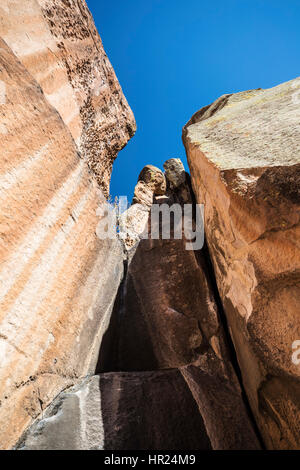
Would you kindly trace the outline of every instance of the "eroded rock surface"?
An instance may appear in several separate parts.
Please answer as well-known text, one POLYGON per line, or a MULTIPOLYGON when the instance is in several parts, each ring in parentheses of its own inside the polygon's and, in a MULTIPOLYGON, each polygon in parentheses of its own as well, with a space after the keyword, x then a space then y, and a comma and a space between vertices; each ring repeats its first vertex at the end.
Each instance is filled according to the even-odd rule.
POLYGON ((109 321, 110 314, 123 272, 123 248, 117 240, 99 240, 95 233, 99 218, 95 212, 105 199, 87 163, 95 164, 103 176, 101 185, 107 189, 112 159, 128 139, 134 120, 107 59, 84 2, 29 1, 3 0, 0 6, 0 48, 0 133, 1 137, 0 180, 0 379, 0 448, 11 448, 29 424, 42 412, 58 393, 95 369, 101 339, 109 321))
MULTIPOLYGON (((231 363, 231 355, 226 340, 210 278, 205 251, 186 250, 186 238, 174 239, 174 233, 171 227, 171 239, 143 239, 128 252, 128 266, 111 319, 111 324, 104 338, 98 364, 98 371, 130 371, 135 372, 150 371, 161 370, 161 378, 169 370, 180 370, 193 397, 197 404, 197 412, 203 420, 210 444, 215 449, 244 449, 259 448, 259 444, 244 402, 236 375, 231 363), (224 404, 221 408, 220 401, 224 404)), ((168 189, 164 196, 154 196, 153 204, 171 207, 177 203, 181 208, 186 204, 193 204, 189 175, 185 174, 177 188, 168 189)), ((166 175, 168 186, 174 180, 177 172, 176 167, 174 175, 166 175)), ((154 419, 152 425, 152 433, 161 433, 154 419)), ((124 410, 124 419, 126 422, 126 408, 121 399, 118 409, 124 410)), ((112 399, 111 409, 115 409, 116 405, 112 399)), ((115 435, 115 446, 119 442, 115 435)), ((199 446, 202 439, 199 434, 199 446)), ((150 237, 150 222, 148 228, 150 237)), ((193 437, 191 443, 195 442, 193 437)))
POLYGON ((61 395, 47 412, 46 416, 34 426, 30 430, 24 440, 18 447, 23 450, 58 449, 140 450, 181 449, 211 449, 210 442, 205 430, 202 418, 198 411, 196 403, 180 371, 173 370, 165 372, 156 371, 152 372, 130 373, 123 372, 103 374, 88 379, 81 387, 61 395))
POLYGON ((165 194, 166 190, 166 182, 165 177, 162 171, 158 168, 152 165, 146 165, 141 172, 138 179, 138 182, 135 188, 133 200, 133 204, 137 203, 146 205, 151 206, 153 202, 153 196, 157 195, 161 195, 165 194))
POLYGON ((150 227, 152 205, 167 208, 195 203, 189 177, 178 158, 165 162, 165 173, 149 164, 140 172, 132 205, 120 221, 129 230, 127 239, 99 239, 95 232, 108 190, 112 163, 135 130, 135 121, 107 57, 84 0, 2 0, 0 7, 0 132, 1 136, 0 187, 0 448, 43 449, 102 449, 119 450, 142 449, 259 449, 260 445, 253 415, 268 448, 299 448, 300 424, 299 367, 291 361, 292 343, 300 337, 299 308, 299 137, 299 79, 268 91, 258 90, 225 96, 195 114, 183 131, 197 202, 205 204, 205 221, 208 249, 186 250, 187 239, 162 238, 142 239, 150 227), (214 275, 220 292, 222 304, 218 296, 214 275), (244 377, 241 389, 240 368, 244 377), (227 333, 227 322, 233 342, 227 333))
POLYGON ((74 138, 78 150, 88 163, 106 196, 108 193, 112 164, 118 153, 134 134, 136 127, 134 117, 123 94, 113 69, 104 51, 101 40, 94 24, 93 19, 84 0, 2 0, 0 7, 0 35, 18 58, 41 87, 47 100, 55 107, 74 138))
POLYGON ((198 203, 205 203, 205 232, 220 294, 243 376, 243 382, 255 417, 267 447, 273 449, 300 448, 300 367, 292 362, 292 343, 300 337, 300 324, 299 311, 300 305, 299 198, 300 178, 299 147, 300 139, 299 106, 300 78, 268 90, 255 90, 222 97, 214 103, 196 113, 184 128, 183 137, 191 172, 194 191, 198 203))
POLYGON ((101 407, 101 394, 100 390, 99 377, 93 376, 66 391, 62 392, 52 403, 44 413, 42 419, 38 420, 28 431, 15 448, 23 450, 102 450, 104 447, 104 436, 103 421, 101 407))
POLYGON ((224 377, 224 372, 217 366, 215 357, 203 358, 202 364, 187 366, 182 369, 171 369, 163 371, 105 373, 86 379, 83 384, 61 394, 45 412, 43 418, 33 425, 18 444, 18 449, 27 450, 161 450, 257 449, 258 445, 255 435, 249 425, 249 420, 236 385, 224 377))
MULTIPOLYGON (((98 375, 86 380, 81 386, 61 394, 45 413, 43 419, 36 422, 24 436, 18 447, 22 449, 72 449, 79 448, 117 450, 143 449, 147 450, 206 449, 259 449, 260 445, 232 363, 231 353, 220 318, 220 314, 209 276, 205 253, 185 249, 185 240, 175 239, 170 239, 140 240, 127 253, 127 265, 110 320, 110 324, 102 340, 97 368, 98 375)), ((153 196, 153 202, 160 207, 162 197, 166 205, 193 203, 189 175, 185 174, 184 183, 170 190, 163 196, 153 196)), ((161 180, 161 172, 155 168, 156 181, 161 180)), ((147 167, 142 174, 150 176, 147 167)), ((167 185, 170 189, 170 181, 167 177, 167 185)), ((149 207, 146 215, 150 218, 149 207)), ((154 183, 152 191, 157 191, 154 183)))
POLYGON ((178 187, 185 182, 186 178, 186 175, 185 170, 183 164, 179 158, 174 158, 167 160, 164 164, 164 168, 166 176, 169 182, 171 188, 176 188, 178 187))
POLYGON ((120 229, 126 250, 130 249, 138 243, 143 238, 144 234, 148 235, 148 225, 149 213, 155 197, 164 195, 166 191, 166 179, 162 171, 158 168, 151 165, 146 165, 141 172, 139 176, 138 181, 135 187, 133 199, 131 206, 120 216, 120 229))

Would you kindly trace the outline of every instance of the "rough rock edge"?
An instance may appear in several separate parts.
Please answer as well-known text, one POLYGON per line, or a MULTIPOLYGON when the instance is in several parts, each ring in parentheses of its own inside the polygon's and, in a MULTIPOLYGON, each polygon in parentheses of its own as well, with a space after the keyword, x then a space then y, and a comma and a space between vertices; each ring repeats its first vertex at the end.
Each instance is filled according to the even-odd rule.
MULTIPOLYGON (((193 184, 196 190, 195 186, 199 181, 199 185, 210 197, 213 191, 207 185, 201 173, 201 166, 197 167, 195 163, 197 159, 206 161, 202 168, 209 168, 217 174, 221 182, 228 187, 227 191, 232 193, 232 199, 241 196, 240 200, 253 199, 255 204, 256 194, 252 193, 249 183, 247 192, 241 191, 235 186, 239 179, 239 169, 223 169, 218 167, 201 148, 201 142, 196 142, 189 138, 188 133, 189 127, 211 117, 225 106, 231 96, 240 96, 248 92, 243 92, 232 95, 224 95, 211 105, 207 106, 196 112, 183 128, 182 136, 187 152, 194 153, 194 163, 191 156, 191 162, 197 171, 193 184)), ((298 194, 295 190, 295 185, 290 184, 291 174, 296 182, 299 181, 300 163, 290 164, 285 165, 283 161, 282 164, 277 166, 273 165, 265 166, 241 168, 241 176, 254 175, 270 183, 269 189, 274 184, 278 185, 282 182, 280 194, 289 204, 293 203, 296 210, 296 203, 300 200, 299 184, 298 187, 298 194), (285 181, 289 181, 284 190, 283 187, 285 181)), ((260 430, 264 436, 264 441, 268 448, 272 448, 279 449, 278 440, 274 439, 271 432, 272 426, 274 429, 274 422, 278 420, 278 424, 281 419, 280 412, 274 407, 268 396, 267 400, 263 395, 264 389, 269 388, 269 396, 271 389, 273 394, 278 393, 277 398, 280 401, 280 394, 286 394, 285 401, 287 408, 289 398, 287 393, 280 381, 280 376, 276 376, 276 370, 273 364, 273 370, 263 378, 257 391, 260 410, 270 420, 268 432, 263 432, 262 427, 260 430), (276 389, 276 379, 278 382, 279 393, 276 389), (271 415, 274 421, 272 424, 271 415)), ((292 228, 296 228, 297 222, 281 227, 269 227, 251 240, 249 245, 266 238, 277 232, 286 232, 292 228)), ((264 200, 269 200, 275 207, 279 207, 279 200, 272 199, 272 195, 266 185, 260 191, 259 196, 264 207, 264 200)), ((252 346, 258 346, 258 358, 261 362, 262 374, 266 374, 263 365, 265 359, 264 354, 264 344, 260 345, 259 338, 252 340, 252 346)), ((297 274, 294 270, 291 274, 291 280, 289 280, 289 273, 280 276, 280 280, 283 285, 294 285, 297 274)), ((292 82, 299 83, 299 78, 266 90, 252 90, 255 92, 261 93, 281 87, 288 87, 292 82)), ((264 280, 260 279, 260 283, 263 288, 267 288, 268 282, 276 280, 274 276, 274 279, 268 279, 264 280)), ((199 189, 198 196, 201 199, 197 202, 204 202, 204 196, 199 189)), ((289 444, 293 445, 293 439, 297 434, 291 435, 291 440, 289 444)), ((292 390, 295 385, 291 379, 290 386, 292 390)), ((279 440, 285 441, 283 434, 279 440)), ((210 250, 214 251, 214 244, 213 243, 210 250)), ((283 382, 287 377, 284 373, 283 382)), ((247 375, 247 369, 242 373, 247 375)), ((238 352, 238 345, 236 345, 236 351, 238 352)), ((251 205, 251 200, 246 203, 251 205)), ((216 184, 217 179, 213 180, 216 184)), ((251 328, 254 329, 253 323, 251 328)), ((291 431, 288 429, 287 434, 291 431)), ((290 88, 294 88, 293 84, 290 88)), ((280 411, 280 404, 278 407, 280 411)))

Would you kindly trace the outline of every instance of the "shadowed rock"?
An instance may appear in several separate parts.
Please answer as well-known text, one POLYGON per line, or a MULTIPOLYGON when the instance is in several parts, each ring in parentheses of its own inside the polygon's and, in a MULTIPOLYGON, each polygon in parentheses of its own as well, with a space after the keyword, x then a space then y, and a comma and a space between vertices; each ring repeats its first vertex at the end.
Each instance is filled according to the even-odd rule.
POLYGON ((205 232, 218 286, 242 373, 244 386, 256 420, 268 449, 294 449, 300 447, 300 367, 292 361, 292 344, 300 335, 300 252, 298 244, 300 229, 299 223, 300 213, 300 166, 299 159, 300 127, 299 102, 300 78, 268 90, 254 90, 231 95, 225 95, 211 105, 197 112, 184 128, 183 137, 191 172, 193 186, 197 201, 205 204, 205 232))

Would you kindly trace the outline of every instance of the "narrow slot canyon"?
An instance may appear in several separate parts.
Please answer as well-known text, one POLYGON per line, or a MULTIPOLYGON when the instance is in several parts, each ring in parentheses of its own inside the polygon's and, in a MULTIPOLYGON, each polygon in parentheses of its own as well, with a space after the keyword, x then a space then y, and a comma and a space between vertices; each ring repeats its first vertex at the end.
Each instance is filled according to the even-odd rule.
MULTIPOLYGON (((299 319, 300 267, 299 232, 300 222, 299 103, 300 81, 298 77, 268 89, 257 88, 233 93, 217 89, 185 106, 186 125, 177 114, 171 137, 153 95, 153 117, 143 106, 141 133, 136 136, 138 144, 119 154, 136 132, 135 117, 116 76, 85 0, 1 0, 0 11, 0 202, 0 450, 289 450, 300 449, 300 323, 299 319), (127 169, 118 180, 120 193, 124 180, 129 187, 134 173, 134 196, 125 211, 111 201, 116 190, 110 186, 112 167, 127 169), (159 124, 159 135, 144 138, 154 122, 159 124), (172 152, 177 138, 180 152, 172 152), (141 148, 138 163, 132 157, 141 148), (220 96, 210 105, 210 96, 220 96)), ((201 81, 197 73, 192 81, 198 94, 201 81)), ((133 91, 142 93, 150 77, 133 91)), ((162 92, 160 73, 153 72, 162 92)), ((182 103, 188 90, 180 87, 182 103)))
MULTIPOLYGON (((103 336, 95 373, 76 393, 80 396, 77 407, 86 409, 74 434, 80 436, 84 427, 86 445, 90 448, 99 448, 99 429, 95 440, 94 427, 102 423, 101 448, 108 450, 164 450, 261 449, 260 440, 257 431, 232 361, 232 345, 220 317, 220 303, 212 285, 207 246, 200 250, 186 250, 187 238, 174 239, 175 220, 170 211, 171 228, 170 239, 162 239, 162 216, 159 220, 159 239, 151 239, 152 215, 150 211, 153 204, 171 207, 178 203, 183 209, 185 204, 196 205, 189 174, 185 172, 181 162, 175 161, 178 173, 167 173, 172 180, 179 181, 177 187, 157 168, 150 165, 141 172, 135 191, 133 204, 129 207, 127 217, 131 224, 131 237, 137 227, 137 211, 144 209, 148 219, 145 224, 148 235, 148 239, 127 239, 122 242, 124 249, 124 270, 107 330, 103 336), (98 420, 89 421, 87 410, 93 415, 97 409, 98 420), (145 205, 145 193, 150 204, 145 205)), ((67 423, 71 418, 65 408, 71 394, 66 394, 59 406, 52 409, 47 417, 30 431, 20 448, 58 448, 66 431, 62 423, 61 408, 67 423)), ((79 446, 78 441, 71 439, 73 445, 79 446)))

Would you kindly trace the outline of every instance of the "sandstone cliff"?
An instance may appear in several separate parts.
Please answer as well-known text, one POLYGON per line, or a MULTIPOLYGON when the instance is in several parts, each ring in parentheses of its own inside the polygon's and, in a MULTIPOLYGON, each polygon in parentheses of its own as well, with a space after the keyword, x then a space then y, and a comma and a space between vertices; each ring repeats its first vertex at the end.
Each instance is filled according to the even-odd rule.
MULTIPOLYGON (((80 386, 61 394, 46 412, 41 420, 36 422, 23 437, 19 444, 20 449, 99 449, 120 450, 233 449, 260 449, 253 421, 240 387, 222 323, 218 303, 215 297, 207 264, 206 252, 185 250, 186 239, 163 239, 161 235, 156 239, 139 239, 133 235, 130 242, 126 239, 127 252, 125 272, 112 313, 109 326, 103 338, 96 370, 99 374, 84 381, 80 386)), ((143 232, 140 222, 136 208, 138 204, 145 206, 143 214, 151 221, 149 201, 154 205, 193 204, 189 176, 177 160, 172 159, 166 163, 167 186, 163 173, 159 169, 149 165, 142 170, 135 190, 133 204, 127 211, 130 234, 143 232)))
POLYGON ((299 302, 300 296, 299 207, 300 197, 299 192, 300 174, 299 151, 300 134, 299 123, 299 101, 300 79, 292 81, 268 90, 255 90, 234 95, 225 95, 211 105, 197 112, 184 128, 183 137, 191 172, 193 186, 198 203, 205 203, 205 232, 220 294, 242 373, 244 386, 255 417, 267 447, 275 449, 300 448, 300 367, 292 362, 292 343, 300 337, 299 302))
POLYGON ((1 269, 0 302, 0 448, 8 448, 15 444, 24 430, 61 391, 94 370, 101 338, 106 326, 123 271, 122 247, 117 241, 99 240, 95 233, 99 218, 95 213, 104 198, 99 186, 107 193, 112 162, 135 129, 134 119, 103 49, 101 42, 84 1, 66 1, 2 0, 0 7, 0 104, 1 121, 0 246, 1 269))
MULTIPOLYGON (((255 90, 222 97, 194 114, 182 133, 192 176, 187 175, 179 158, 164 163, 164 172, 149 164, 140 172, 131 207, 119 217, 119 238, 101 239, 96 235, 101 212, 106 206, 112 164, 118 152, 135 132, 135 121, 103 48, 84 0, 1 0, 0 9, 0 132, 1 136, 0 175, 0 449, 140 449, 153 450, 176 449, 300 449, 300 367, 292 361, 292 344, 300 338, 299 305, 300 262, 299 247, 299 107, 300 79, 266 90, 255 90), (195 227, 196 202, 204 204, 205 243, 202 249, 186 250, 187 236, 176 238, 174 226, 169 237, 143 237, 153 229, 153 208, 191 205, 195 227)), ((162 228, 158 218, 155 228, 162 228)))
POLYGON ((120 87, 110 63, 103 49, 102 43, 90 13, 84 0, 1 0, 0 11, 0 33, 2 38, 28 71, 41 87, 48 102, 59 112, 60 116, 70 131, 80 153, 85 158, 103 190, 107 195, 113 162, 117 154, 126 144, 129 138, 133 136, 136 128, 134 118, 120 87))

